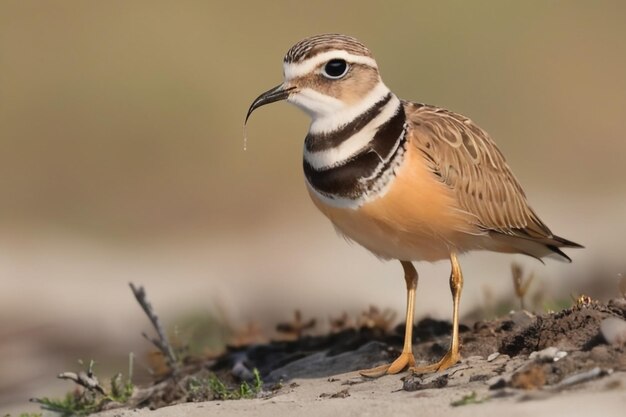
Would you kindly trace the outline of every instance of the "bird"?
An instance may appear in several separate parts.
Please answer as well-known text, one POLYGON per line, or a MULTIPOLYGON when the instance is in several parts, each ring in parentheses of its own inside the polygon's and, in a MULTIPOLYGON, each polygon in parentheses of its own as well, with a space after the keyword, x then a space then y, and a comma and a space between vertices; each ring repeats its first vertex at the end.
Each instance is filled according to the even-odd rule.
POLYGON ((540 260, 546 256, 572 262, 560 248, 578 248, 583 246, 553 234, 529 205, 524 191, 490 135, 467 117, 441 107, 400 99, 383 83, 377 63, 369 49, 354 37, 333 33, 307 37, 291 47, 283 58, 283 82, 258 96, 250 105, 244 123, 244 129, 254 109, 284 99, 310 115, 311 123, 304 141, 303 166, 306 188, 314 204, 330 221, 341 235, 365 248, 382 260, 398 260, 402 266, 407 290, 406 322, 403 348, 399 357, 390 363, 359 371, 365 377, 377 377, 409 370, 415 373, 441 372, 460 361, 459 304, 464 280, 458 258, 462 253, 478 250, 527 255, 540 260), (447 353, 435 364, 418 366, 412 350, 412 336, 418 274, 413 262, 423 261, 432 262, 446 259, 452 264, 449 282, 453 301, 451 342, 447 353))

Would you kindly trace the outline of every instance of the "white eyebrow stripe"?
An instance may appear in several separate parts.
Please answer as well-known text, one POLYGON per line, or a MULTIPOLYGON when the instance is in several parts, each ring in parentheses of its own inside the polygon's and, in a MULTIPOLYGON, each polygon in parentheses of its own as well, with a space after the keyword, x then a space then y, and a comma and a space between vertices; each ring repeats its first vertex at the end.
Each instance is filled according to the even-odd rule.
POLYGON ((309 73, 322 63, 334 59, 343 59, 350 63, 363 64, 373 68, 377 68, 376 62, 373 58, 360 55, 354 55, 342 50, 331 50, 319 54, 300 63, 284 63, 284 75, 286 80, 288 80, 305 75, 309 73))

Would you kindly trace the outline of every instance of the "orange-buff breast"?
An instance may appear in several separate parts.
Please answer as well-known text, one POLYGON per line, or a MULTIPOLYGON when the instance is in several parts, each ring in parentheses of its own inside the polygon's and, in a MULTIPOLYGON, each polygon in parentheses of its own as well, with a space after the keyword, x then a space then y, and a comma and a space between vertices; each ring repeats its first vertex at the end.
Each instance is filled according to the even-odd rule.
POLYGON ((419 260, 434 261, 448 258, 451 250, 464 251, 472 248, 472 242, 476 236, 482 234, 475 225, 475 220, 472 215, 460 209, 451 190, 426 168, 422 154, 408 142, 404 158, 385 194, 366 203, 357 209, 333 207, 320 200, 309 187, 309 193, 313 201, 320 211, 329 218, 339 232, 382 258, 415 261, 419 260))

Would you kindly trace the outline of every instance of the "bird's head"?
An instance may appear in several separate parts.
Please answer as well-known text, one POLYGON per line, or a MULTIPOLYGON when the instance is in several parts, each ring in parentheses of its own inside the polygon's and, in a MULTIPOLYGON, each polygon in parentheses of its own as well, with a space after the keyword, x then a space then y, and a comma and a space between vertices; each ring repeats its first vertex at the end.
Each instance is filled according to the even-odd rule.
POLYGON ((336 34, 324 34, 307 38, 297 43, 289 49, 283 60, 284 82, 262 94, 253 101, 246 116, 246 122, 254 110, 264 105, 282 100, 286 100, 304 110, 312 119, 311 130, 321 132, 333 130, 353 119, 390 92, 381 80, 377 64, 368 48, 352 37, 336 34))

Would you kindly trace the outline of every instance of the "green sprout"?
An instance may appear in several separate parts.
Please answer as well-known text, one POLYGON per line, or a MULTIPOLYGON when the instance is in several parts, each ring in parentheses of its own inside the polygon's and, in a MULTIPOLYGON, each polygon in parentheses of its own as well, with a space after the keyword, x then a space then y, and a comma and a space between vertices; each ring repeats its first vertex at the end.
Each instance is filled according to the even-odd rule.
POLYGON ((451 402, 450 405, 454 407, 463 406, 471 404, 479 404, 484 402, 488 399, 479 399, 476 392, 471 392, 471 393, 464 396, 459 400, 451 402))
MULTIPOLYGON (((78 386, 74 391, 68 392, 64 398, 56 399, 46 397, 30 399, 31 401, 40 404, 42 409, 55 412, 59 414, 63 417, 78 416, 85 416, 100 411, 106 403, 114 402, 124 404, 131 398, 135 387, 132 383, 133 357, 132 352, 129 356, 129 369, 128 378, 124 381, 121 373, 119 373, 110 379, 109 390, 105 390, 100 384, 93 371, 95 362, 91 360, 86 370, 78 373, 66 372, 60 374, 58 378, 74 381, 78 386)), ((78 362, 83 365, 82 361, 78 362)))

